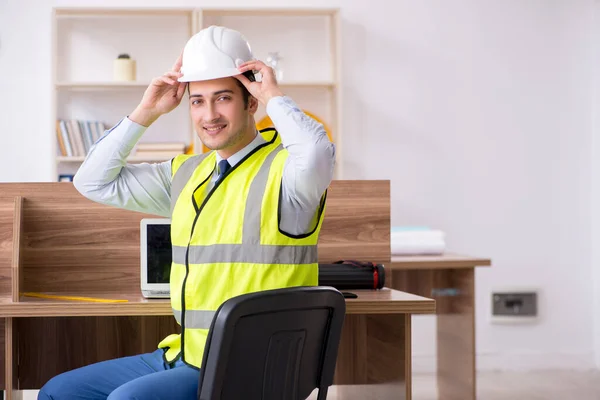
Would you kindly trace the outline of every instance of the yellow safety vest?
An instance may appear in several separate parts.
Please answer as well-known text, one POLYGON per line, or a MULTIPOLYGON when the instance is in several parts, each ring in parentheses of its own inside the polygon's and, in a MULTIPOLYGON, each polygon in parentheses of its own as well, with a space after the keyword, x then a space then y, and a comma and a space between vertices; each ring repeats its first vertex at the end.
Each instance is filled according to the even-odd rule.
POLYGON ((171 303, 176 320, 182 328, 182 334, 169 335, 159 343, 158 347, 167 349, 165 356, 166 362, 172 362, 180 356, 187 364, 200 368, 209 327, 216 310, 226 299, 247 293, 285 287, 318 285, 317 243, 325 207, 325 193, 313 223, 313 229, 305 235, 295 236, 284 233, 279 229, 280 217, 279 199, 284 164, 288 154, 282 146, 278 133, 273 128, 260 131, 266 141, 229 170, 210 191, 206 190, 216 167, 216 155, 215 151, 197 155, 182 155, 175 158, 172 163, 171 212, 171 237, 173 249, 173 259, 170 278, 171 303))

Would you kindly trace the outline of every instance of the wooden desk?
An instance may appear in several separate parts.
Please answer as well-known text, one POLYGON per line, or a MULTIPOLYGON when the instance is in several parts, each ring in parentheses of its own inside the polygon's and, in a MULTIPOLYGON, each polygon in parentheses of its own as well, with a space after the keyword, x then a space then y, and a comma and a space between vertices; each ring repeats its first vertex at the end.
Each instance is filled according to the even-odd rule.
MULTIPOLYGON (((70 183, 0 183, 0 358, 6 361, 0 365, 0 385, 6 389, 8 399, 18 398, 22 389, 38 389, 50 378, 61 372, 102 360, 153 351, 161 339, 179 330, 166 301, 148 301, 140 297, 140 265, 139 242, 140 219, 153 216, 100 205, 83 198, 70 183), (128 298, 128 303, 70 303, 21 297, 25 291, 94 297, 128 298)), ((435 312, 435 302, 430 299, 386 289, 381 291, 359 292, 359 299, 348 299, 348 311, 341 342, 335 382, 339 398, 411 399, 410 314, 435 312)), ((319 262, 328 263, 343 259, 355 259, 387 264, 390 260, 390 212, 389 181, 333 181, 329 189, 325 216, 318 246, 319 262)))
MULTIPOLYGON (((90 316, 94 317, 111 316, 172 316, 172 309, 168 299, 147 299, 140 296, 129 296, 119 297, 128 302, 119 302, 107 303, 34 298, 21 295, 20 302, 0 301, 0 317, 30 318, 37 317, 77 317, 90 316)), ((346 299, 346 315, 409 314, 428 314, 435 313, 435 300, 387 288, 380 290, 351 290, 359 296, 355 299, 346 299)), ((113 294, 95 293, 94 298, 109 299, 114 298, 113 294)))
MULTIPOLYGON (((7 347, 5 360, 7 380, 17 378, 19 385, 7 393, 7 399, 21 398, 21 389, 38 389, 48 377, 44 371, 52 368, 52 357, 36 354, 46 349, 62 350, 74 356, 80 355, 81 359, 74 367, 88 364, 90 356, 95 354, 97 362, 111 357, 100 349, 115 346, 114 330, 126 317, 142 317, 142 336, 139 341, 142 345, 132 343, 135 338, 120 338, 126 342, 125 355, 136 354, 133 348, 142 352, 153 351, 159 338, 153 334, 166 318, 173 319, 169 300, 148 300, 141 297, 127 296, 127 303, 98 303, 51 300, 23 297, 17 302, 8 301, 0 302, 0 316, 11 322, 11 328, 20 333, 17 341, 25 341, 26 346, 19 346, 19 361, 17 365, 12 347, 7 347), (84 321, 89 322, 93 317, 95 329, 87 332, 81 330, 84 321), (69 325, 73 330, 61 329, 59 333, 52 330, 57 325, 69 325), (42 368, 46 363, 51 365, 42 368)), ((435 312, 435 302, 431 299, 385 288, 378 291, 356 290, 358 299, 347 299, 347 312, 338 359, 334 388, 330 399, 411 399, 411 314, 429 314, 435 312)), ((112 294, 97 293, 96 297, 111 298, 112 294)), ((133 326, 138 321, 132 318, 133 326)))
POLYGON ((490 259, 448 253, 441 256, 393 256, 387 270, 391 270, 391 281, 387 281, 392 288, 436 299, 437 319, 437 368, 438 398, 445 400, 476 400, 476 367, 475 358, 476 354, 475 331, 475 267, 480 266, 491 266, 490 259))

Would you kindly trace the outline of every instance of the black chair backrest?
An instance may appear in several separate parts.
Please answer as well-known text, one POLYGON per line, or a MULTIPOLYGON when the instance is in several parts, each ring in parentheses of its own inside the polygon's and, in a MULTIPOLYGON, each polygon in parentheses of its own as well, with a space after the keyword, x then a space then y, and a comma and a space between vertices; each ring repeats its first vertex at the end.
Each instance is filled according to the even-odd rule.
POLYGON ((251 293, 232 298, 223 303, 214 317, 205 348, 200 376, 198 394, 199 400, 305 400, 315 389, 319 389, 318 399, 326 399, 328 387, 332 385, 342 327, 345 314, 345 300, 339 291, 330 287, 295 287, 251 293))

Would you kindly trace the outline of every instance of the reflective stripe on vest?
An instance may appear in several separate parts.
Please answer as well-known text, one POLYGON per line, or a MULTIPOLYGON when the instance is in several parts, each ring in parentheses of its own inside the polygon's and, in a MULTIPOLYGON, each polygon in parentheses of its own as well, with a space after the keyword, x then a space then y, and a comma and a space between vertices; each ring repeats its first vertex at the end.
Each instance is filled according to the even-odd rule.
POLYGON ((191 157, 184 161, 182 165, 178 168, 176 173, 172 180, 171 189, 171 214, 172 214, 176 203, 179 196, 185 186, 188 182, 192 175, 195 170, 200 164, 210 153, 209 152, 201 154, 191 157))
MULTIPOLYGON (((215 311, 199 310, 186 310, 186 326, 194 328, 203 329, 209 329, 213 319, 216 313, 215 311)), ((181 311, 173 309, 174 316, 177 322, 177 323, 181 325, 181 311)))
MULTIPOLYGON (((284 246, 252 244, 217 244, 204 246, 198 245, 189 245, 189 251, 188 260, 190 264, 218 263, 220 262, 229 263, 283 264, 306 264, 313 263, 317 255, 317 246, 284 246)), ((173 262, 185 265, 187 248, 180 246, 173 246, 173 262)))

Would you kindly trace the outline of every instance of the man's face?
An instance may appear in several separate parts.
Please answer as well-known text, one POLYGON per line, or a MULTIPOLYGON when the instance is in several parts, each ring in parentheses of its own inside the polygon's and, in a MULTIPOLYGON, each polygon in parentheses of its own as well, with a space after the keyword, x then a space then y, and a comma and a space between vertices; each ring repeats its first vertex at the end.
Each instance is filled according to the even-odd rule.
POLYGON ((213 150, 232 150, 231 155, 246 144, 247 136, 255 131, 247 128, 254 122, 252 117, 256 110, 256 100, 251 97, 247 108, 245 105, 241 89, 234 78, 223 78, 206 81, 189 82, 189 97, 191 117, 198 135, 206 147, 213 150))

